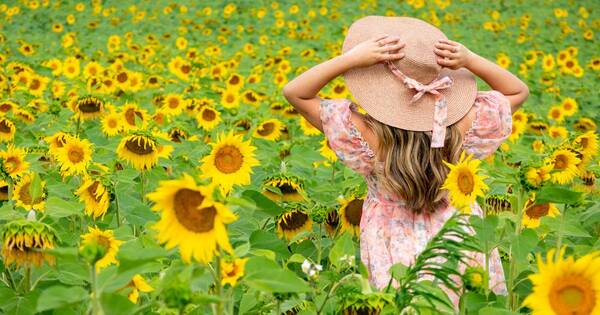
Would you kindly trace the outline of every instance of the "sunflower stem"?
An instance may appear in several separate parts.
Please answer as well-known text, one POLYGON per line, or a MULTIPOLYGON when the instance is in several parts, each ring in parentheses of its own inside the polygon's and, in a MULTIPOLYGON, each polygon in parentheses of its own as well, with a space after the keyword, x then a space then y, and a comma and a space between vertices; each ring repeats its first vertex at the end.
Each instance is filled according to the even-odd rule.
POLYGON ((557 236, 556 244, 556 248, 555 259, 557 259, 560 257, 560 253, 562 245, 562 240, 564 232, 564 225, 566 214, 566 213, 568 206, 567 204, 564 204, 563 212, 561 216, 559 228, 557 236))
MULTIPOLYGON (((120 206, 118 196, 118 194, 115 188, 115 199, 116 213, 117 227, 119 227, 121 226, 120 213, 120 206)), ((113 182, 112 184, 113 188, 116 187, 116 183, 113 182)))
POLYGON ((215 258, 216 258, 215 269, 215 288, 217 292, 219 299, 216 306, 216 314, 218 315, 222 315, 223 313, 223 294, 222 285, 221 262, 221 256, 222 254, 220 246, 217 245, 218 251, 218 252, 215 258))
POLYGON ((79 137, 80 133, 81 119, 79 116, 77 119, 76 132, 76 136, 79 137))
POLYGON ((104 315, 103 309, 98 296, 97 279, 96 264, 95 266, 95 263, 91 265, 90 270, 91 285, 92 295, 92 315, 104 315))
POLYGON ((23 281, 23 285, 24 293, 28 293, 30 291, 31 287, 31 266, 27 266, 25 269, 25 273, 23 281))
POLYGON ((140 171, 141 190, 141 202, 144 203, 145 203, 145 171, 140 171))
MULTIPOLYGON (((509 250, 509 255, 510 259, 509 268, 509 275, 507 281, 508 298, 507 301, 507 308, 514 311, 517 307, 515 305, 518 299, 516 297, 514 291, 514 281, 516 277, 516 263, 513 254, 514 246, 513 248, 512 241, 509 250)), ((522 226, 522 220, 524 208, 523 201, 524 197, 524 193, 523 188, 519 186, 516 196, 517 198, 516 202, 517 212, 517 218, 515 224, 515 234, 514 232, 515 239, 520 234, 522 226)))

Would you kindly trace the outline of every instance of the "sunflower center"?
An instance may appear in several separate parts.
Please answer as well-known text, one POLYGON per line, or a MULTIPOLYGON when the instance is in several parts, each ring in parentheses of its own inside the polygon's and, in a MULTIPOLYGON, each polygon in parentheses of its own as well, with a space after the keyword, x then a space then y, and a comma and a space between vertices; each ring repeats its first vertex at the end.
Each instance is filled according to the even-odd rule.
POLYGON ((4 161, 4 167, 7 172, 10 173, 14 172, 18 167, 20 164, 20 160, 17 158, 13 156, 9 157, 4 161))
POLYGON ((11 131, 10 125, 8 124, 6 120, 1 120, 0 123, 0 132, 3 133, 10 133, 11 131))
POLYGON ((242 166, 244 157, 238 148, 231 145, 227 145, 219 149, 217 153, 216 152, 214 163, 217 169, 221 172, 227 174, 233 173, 239 170, 242 166))
POLYGON ((275 128, 275 124, 271 122, 269 122, 262 124, 262 125, 257 131, 258 134, 262 136, 267 136, 273 133, 273 132, 275 128))
POLYGON ((173 204, 175 215, 179 223, 189 230, 198 233, 202 233, 212 231, 217 213, 216 209, 214 206, 199 208, 205 198, 200 192, 185 188, 177 191, 174 197, 173 204))
POLYGON ((248 93, 247 95, 246 93, 246 98, 249 102, 253 103, 251 102, 256 102, 257 100, 257 99, 252 93, 248 93))
POLYGON ((361 217, 362 215, 363 199, 352 199, 354 200, 350 201, 346 208, 345 212, 345 216, 346 220, 354 226, 358 226, 360 223, 361 217))
POLYGON ((549 298, 550 304, 553 310, 559 315, 577 315, 590 314, 595 306, 596 302, 595 297, 595 293, 589 280, 579 275, 571 275, 556 280, 553 285, 550 291, 549 298))
POLYGON ((533 219, 537 219, 547 215, 551 206, 547 203, 545 204, 537 204, 528 208, 526 211, 527 216, 528 216, 533 219))
POLYGON ((125 119, 131 126, 135 126, 135 119, 136 115, 139 119, 143 119, 141 112, 137 111, 134 109, 128 109, 125 114, 125 119))
POLYGON ((179 106, 179 100, 176 98, 170 98, 168 102, 168 104, 169 108, 174 109, 178 108, 179 106))
POLYGON ((100 101, 95 99, 84 99, 78 106, 79 110, 84 113, 95 113, 100 111, 101 109, 101 105, 102 105, 100 101))
POLYGON ((234 101, 235 99, 235 97, 233 95, 229 94, 228 96, 227 94, 226 101, 230 103, 234 101))
POLYGON ((334 88, 335 93, 339 93, 337 94, 344 92, 345 89, 344 86, 338 85, 334 88))
POLYGON ((587 138, 582 138, 580 144, 581 142, 581 145, 584 150, 588 148, 589 143, 589 139, 587 138))
POLYGON ((116 78, 120 83, 126 82, 128 78, 128 77, 127 73, 123 72, 122 72, 118 74, 116 78))
POLYGON ((289 231, 293 231, 302 228, 309 218, 306 213, 299 211, 295 210, 291 212, 286 214, 279 223, 282 230, 289 231))
POLYGON ((94 182, 94 183, 87 188, 87 190, 90 195, 96 202, 100 202, 101 198, 102 197, 97 195, 97 190, 99 186, 99 182, 97 181, 94 182))
POLYGON ((472 193, 474 189, 474 181, 473 174, 468 170, 461 170, 458 175, 457 184, 459 189, 463 194, 468 195, 472 193))
POLYGON ((209 109, 207 109, 202 112, 202 119, 206 121, 213 121, 216 117, 216 113, 213 111, 209 109))
POLYGON ((568 158, 564 155, 560 154, 562 155, 557 155, 555 158, 554 165, 554 169, 561 170, 567 168, 568 164, 568 158))
POLYGON ((3 112, 7 112, 11 110, 12 109, 12 105, 5 103, 0 105, 0 111, 3 112))
POLYGON ((41 86, 41 82, 37 79, 33 79, 31 83, 30 88, 31 90, 35 90, 39 88, 41 86))
POLYGON ((154 147, 150 141, 150 140, 142 138, 141 140, 133 138, 126 141, 125 146, 129 151, 134 153, 138 155, 146 155, 150 154, 154 152, 154 147))
POLYGON ((80 162, 83 161, 85 154, 82 148, 78 147, 73 147, 68 150, 68 157, 71 162, 75 164, 80 162))
POLYGON ((560 116, 560 111, 556 110, 552 111, 552 117, 555 118, 559 118, 560 116))
POLYGON ((291 184, 287 183, 284 183, 278 186, 282 194, 293 194, 298 193, 297 189, 291 184))
POLYGON ((188 65, 184 65, 180 68, 182 73, 186 74, 190 72, 191 71, 191 67, 188 65))
POLYGON ((118 122, 114 119, 110 119, 107 123, 108 126, 112 129, 117 127, 118 126, 118 122))
POLYGON ((236 75, 234 75, 229 82, 232 85, 236 85, 240 82, 240 78, 236 75))
POLYGON ((42 201, 42 197, 41 196, 33 200, 32 197, 29 192, 30 188, 30 182, 25 182, 22 186, 19 192, 19 199, 26 205, 33 205, 38 203, 42 201))

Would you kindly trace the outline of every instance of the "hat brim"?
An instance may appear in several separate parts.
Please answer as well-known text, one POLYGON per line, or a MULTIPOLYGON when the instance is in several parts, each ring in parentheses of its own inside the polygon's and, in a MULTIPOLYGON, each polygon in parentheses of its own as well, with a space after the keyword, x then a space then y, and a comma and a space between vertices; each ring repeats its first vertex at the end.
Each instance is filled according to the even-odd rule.
MULTIPOLYGON (((414 103, 410 103, 415 93, 413 89, 408 89, 400 79, 393 75, 386 65, 380 63, 372 66, 350 69, 343 74, 347 87, 358 103, 371 116, 382 123, 403 129, 417 131, 432 131, 435 99, 433 95, 427 93, 414 103)), ((385 33, 403 38, 410 36, 419 36, 419 32, 440 32, 434 36, 446 37, 437 28, 417 19, 405 17, 373 17, 362 18, 351 26, 344 42, 343 51, 346 52, 357 44, 369 38, 375 34, 385 33)), ((477 85, 474 75, 468 70, 463 68, 455 70, 440 68, 439 77, 448 76, 452 78, 453 86, 439 91, 445 98, 448 110, 446 125, 454 124, 467 114, 475 100, 477 92, 477 85)), ((407 46, 403 49, 425 49, 422 47, 411 47, 407 46)), ((433 50, 425 57, 435 58, 433 50)), ((420 82, 426 84, 430 82, 420 82)))

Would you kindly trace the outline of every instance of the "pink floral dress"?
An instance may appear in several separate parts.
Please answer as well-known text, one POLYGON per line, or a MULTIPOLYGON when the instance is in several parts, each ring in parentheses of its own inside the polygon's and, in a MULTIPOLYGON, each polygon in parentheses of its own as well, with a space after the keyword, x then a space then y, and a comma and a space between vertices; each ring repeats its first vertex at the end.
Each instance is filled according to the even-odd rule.
MULTIPOLYGON (((364 176, 368 187, 368 192, 363 204, 363 210, 360 225, 360 245, 361 259, 369 271, 369 280, 377 288, 386 287, 391 277, 388 271, 392 265, 399 262, 405 265, 412 264, 416 256, 423 250, 430 238, 436 234, 446 221, 456 210, 450 206, 438 209, 432 214, 416 214, 406 208, 403 201, 392 197, 381 189, 373 171, 377 162, 373 151, 365 141, 351 120, 351 111, 357 111, 357 105, 346 99, 322 99, 320 117, 322 121, 324 133, 330 146, 345 165, 364 176)), ((508 99, 498 91, 478 91, 474 104, 476 117, 464 138, 463 147, 467 153, 473 153, 475 158, 483 158, 493 153, 511 133, 512 123, 511 109, 508 99)), ((496 294, 506 294, 505 277, 497 249, 492 252, 489 263, 490 287, 496 294)), ((473 256, 480 266, 485 266, 483 254, 477 254, 473 256)), ((471 209, 473 214, 481 216, 483 211, 476 203, 471 209)), ((458 297, 450 294, 450 297, 457 306, 458 297)))

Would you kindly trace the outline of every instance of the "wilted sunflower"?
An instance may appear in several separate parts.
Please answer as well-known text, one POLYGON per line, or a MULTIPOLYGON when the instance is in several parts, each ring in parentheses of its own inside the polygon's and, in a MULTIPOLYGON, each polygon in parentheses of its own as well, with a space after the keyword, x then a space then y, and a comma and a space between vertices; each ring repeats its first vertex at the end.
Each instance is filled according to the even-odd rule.
POLYGON ((145 280, 141 275, 137 274, 132 278, 132 279, 127 286, 131 287, 131 291, 128 295, 128 299, 133 303, 137 303, 139 298, 139 292, 151 292, 154 290, 145 280))
POLYGON ((282 133, 281 131, 283 124, 277 119, 268 119, 258 125, 254 131, 253 135, 254 137, 272 141, 278 140, 282 133))
POLYGON ((328 235, 333 236, 337 230, 337 229, 339 225, 339 215, 337 210, 332 210, 327 213, 327 215, 325 221, 325 225, 326 231, 328 235))
MULTIPOLYGON (((600 193, 596 186, 596 176, 593 172, 585 170, 587 171, 583 172, 580 176, 581 181, 582 179, 582 184, 576 185, 576 190, 579 191, 591 194, 596 194, 596 195, 600 193)), ((2 186, 0 186, 0 191, 2 188, 2 186)))
POLYGON ((102 118, 102 131, 105 135, 110 136, 114 136, 118 134, 122 131, 123 127, 123 120, 122 116, 117 113, 109 113, 102 118))
POLYGON ((62 176, 68 176, 76 174, 82 174, 86 172, 88 165, 92 158, 92 144, 86 139, 82 140, 74 137, 69 137, 63 147, 57 150, 57 154, 56 157, 60 164, 61 164, 60 169, 62 176))
POLYGON ((589 131, 577 137, 574 141, 574 145, 580 149, 580 151, 583 155, 583 160, 588 161, 596 155, 598 154, 598 141, 597 134, 593 131, 589 131))
POLYGON ((203 158, 200 168, 203 178, 212 178, 213 183, 218 184, 224 193, 228 193, 234 185, 246 185, 250 183, 250 175, 252 172, 252 167, 259 165, 259 161, 255 159, 254 152, 257 148, 250 144, 250 141, 243 141, 242 135, 234 135, 231 131, 227 134, 221 133, 215 143, 211 143, 212 148, 211 153, 203 158))
POLYGON ((294 176, 278 175, 275 176, 271 176, 264 180, 263 185, 266 188, 263 190, 263 194, 273 201, 300 201, 305 200, 301 193, 303 192, 303 182, 297 177, 294 176), (281 194, 274 193, 269 189, 274 189, 279 190, 281 194))
POLYGON ((464 150, 463 151, 458 162, 454 165, 453 165, 445 161, 443 163, 451 169, 444 183, 441 188, 449 191, 451 202, 453 206, 466 212, 470 212, 470 207, 475 201, 478 196, 483 196, 483 192, 489 189, 483 180, 485 177, 478 174, 478 167, 482 161, 476 159, 472 160, 473 155, 471 153, 467 158, 464 150))
POLYGON ((238 218, 224 205, 212 200, 212 194, 213 190, 211 186, 199 187, 191 176, 184 174, 181 179, 175 180, 161 181, 157 190, 147 195, 148 199, 155 203, 152 209, 161 213, 161 219, 152 227, 158 231, 158 239, 160 243, 166 243, 165 248, 170 249, 178 246, 183 261, 187 263, 191 262, 192 256, 196 261, 207 263, 211 261, 214 255, 218 253, 218 246, 232 254, 233 250, 229 242, 225 225, 234 221, 238 218))
POLYGON ((507 195, 488 195, 485 200, 485 204, 484 207, 486 211, 486 214, 491 215, 489 214, 497 215, 502 212, 512 211, 511 204, 509 199, 507 195))
POLYGON ((75 193, 79 198, 79 200, 85 204, 85 212, 87 214, 95 219, 104 215, 109 207, 110 199, 110 194, 107 188, 103 185, 101 181, 89 178, 86 178, 82 184, 75 193))
POLYGON ((222 279, 221 283, 223 286, 227 284, 234 286, 237 284, 238 279, 244 275, 244 268, 248 258, 243 258, 239 259, 237 258, 230 261, 221 260, 221 269, 222 279))
POLYGON ((114 238, 113 231, 111 230, 105 230, 103 231, 98 228, 89 226, 88 229, 88 233, 81 235, 82 240, 80 247, 80 251, 93 252, 96 271, 98 271, 112 264, 120 264, 116 258, 120 245, 124 242, 114 238))
POLYGON ((117 153, 120 159, 125 160, 132 164, 136 169, 142 171, 152 168, 157 162, 160 156, 159 151, 159 147, 157 144, 156 140, 149 136, 138 134, 133 134, 123 138, 120 142, 117 149, 117 153))
POLYGON ((576 260, 571 256, 564 259, 564 247, 555 259, 555 249, 549 250, 544 264, 541 254, 537 253, 538 273, 528 276, 533 284, 533 292, 523 301, 523 305, 529 307, 532 311, 532 315, 538 315, 555 314, 559 315, 588 314, 596 315, 600 313, 600 251, 595 251, 576 260))
POLYGON ((14 123, 7 118, 5 117, 0 117, 0 141, 3 142, 11 142, 14 138, 14 137, 16 130, 14 123))
POLYGON ((2 256, 4 264, 7 266, 14 264, 19 267, 40 266, 45 261, 49 264, 54 264, 54 257, 44 251, 55 247, 58 240, 57 234, 55 230, 47 224, 38 221, 18 220, 7 223, 3 226, 2 237, 2 256))
POLYGON ((297 234, 303 231, 307 231, 308 232, 312 231, 312 220, 309 216, 304 210, 300 209, 292 209, 282 214, 277 220, 277 233, 280 238, 284 238, 288 240, 292 240, 297 234))
POLYGON ((528 129, 527 131, 532 134, 540 136, 548 129, 548 125, 546 123, 539 121, 533 121, 528 124, 528 129))
POLYGON ((37 177, 32 174, 26 174, 20 178, 18 182, 14 185, 12 197, 16 204, 16 206, 21 207, 27 210, 34 210, 43 211, 45 206, 45 181, 39 181, 39 192, 37 196, 31 196, 32 191, 31 187, 33 179, 37 177))
POLYGON ((340 200, 341 205, 338 211, 341 225, 340 226, 340 233, 348 232, 355 236, 360 236, 360 224, 362 213, 364 198, 359 198, 353 195, 349 198, 340 200))
POLYGON ((573 126, 574 129, 581 132, 595 131, 597 127, 597 126, 593 119, 592 119, 585 117, 581 117, 573 126))
POLYGON ((66 143, 71 136, 63 132, 58 132, 54 134, 54 135, 46 137, 43 139, 48 143, 49 147, 49 151, 52 156, 57 156, 58 154, 59 149, 61 149, 66 143))
POLYGON ((195 117, 199 127, 203 128, 204 130, 209 131, 213 129, 221 122, 221 116, 219 111, 214 108, 210 106, 203 106, 195 117))
POLYGON ((560 215, 560 211, 554 203, 549 203, 539 204, 535 203, 535 194, 533 194, 532 198, 528 199, 525 205, 525 210, 523 214, 523 218, 522 222, 525 227, 531 228, 535 228, 539 226, 541 218, 545 216, 556 217, 554 216, 560 215))
POLYGON ((98 98, 93 96, 86 96, 78 99, 75 105, 75 112, 80 119, 84 120, 88 120, 98 118, 103 116, 104 110, 104 102, 98 98))
POLYGON ((29 163, 25 159, 26 153, 25 149, 15 147, 11 144, 9 144, 6 151, 0 151, 0 158, 2 161, 2 170, 12 178, 17 178, 22 175, 27 171, 29 167, 29 163))
POLYGON ((10 188, 8 183, 4 180, 0 180, 0 201, 5 201, 9 200, 9 190, 10 188))
POLYGON ((551 156, 546 159, 545 164, 553 166, 552 173, 552 183, 566 184, 571 182, 579 173, 577 166, 580 162, 580 160, 575 153, 569 150, 565 149, 561 149, 555 151, 551 156))

